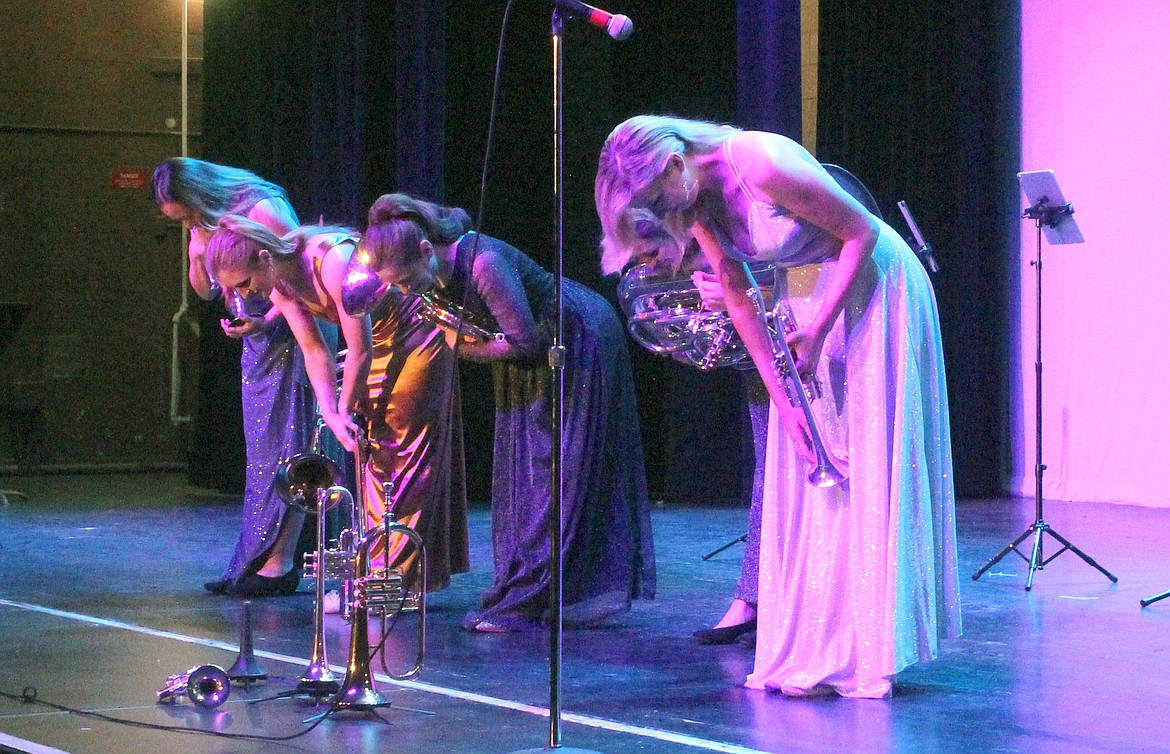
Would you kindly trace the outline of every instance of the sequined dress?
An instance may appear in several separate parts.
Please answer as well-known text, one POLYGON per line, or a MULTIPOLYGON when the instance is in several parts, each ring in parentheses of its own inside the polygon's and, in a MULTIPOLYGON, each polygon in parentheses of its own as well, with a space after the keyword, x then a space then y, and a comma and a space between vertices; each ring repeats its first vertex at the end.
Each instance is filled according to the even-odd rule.
MULTIPOLYGON (((654 597, 655 565, 639 423, 625 333, 615 311, 600 295, 573 281, 563 281, 565 359, 562 521, 564 622, 568 625, 590 625, 628 609, 632 599, 654 597)), ((467 235, 458 244, 455 269, 446 293, 484 321, 492 321, 514 344, 522 342, 523 357, 491 361, 496 406, 492 498, 494 582, 481 599, 482 608, 465 617, 463 626, 483 630, 521 630, 539 626, 548 616, 552 433, 551 408, 553 377, 546 360, 554 319, 554 277, 514 247, 491 237, 467 235), (535 319, 535 332, 518 323, 535 319), (498 282, 520 280, 510 290, 498 282), (472 250, 481 262, 473 265, 472 250)))
MULTIPOLYGON (((315 399, 304 368, 303 358, 290 328, 281 317, 278 324, 243 338, 241 360, 242 404, 247 467, 241 529, 231 561, 222 578, 233 581, 260 568, 276 540, 288 509, 273 487, 275 471, 283 460, 308 449, 315 424, 315 399)), ((284 200, 284 196, 264 188, 243 191, 232 200, 229 213, 246 215, 258 203, 266 199, 284 200)), ((272 306, 267 298, 245 301, 248 314, 259 317, 272 306)), ((326 335, 336 341, 335 329, 328 328, 326 335)))
MULTIPOLYGON (((937 657, 940 640, 958 635, 960 629, 950 435, 941 337, 933 289, 921 263, 893 229, 881 222, 878 244, 847 298, 844 311, 827 338, 817 372, 825 395, 811 404, 829 451, 848 462, 848 483, 823 490, 807 483, 808 464, 797 455, 775 408, 771 409, 761 532, 757 643, 754 668, 745 685, 797 695, 833 690, 842 696, 881 697, 891 692, 890 676, 911 664, 937 657)), ((809 296, 789 298, 798 322, 813 316, 833 271, 838 243, 821 230, 756 197, 740 179, 747 218, 735 237, 723 241, 728 252, 741 260, 766 259, 783 268, 819 262, 822 269, 809 296)), ((723 149, 734 171, 727 141, 723 149)))

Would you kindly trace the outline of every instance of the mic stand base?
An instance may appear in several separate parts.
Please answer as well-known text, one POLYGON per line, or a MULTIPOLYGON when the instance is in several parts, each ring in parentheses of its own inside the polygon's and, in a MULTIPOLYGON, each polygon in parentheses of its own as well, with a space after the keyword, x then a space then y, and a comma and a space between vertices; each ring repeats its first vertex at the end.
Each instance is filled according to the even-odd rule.
POLYGON ((533 748, 509 752, 509 754, 546 754, 549 752, 555 752, 558 754, 602 754, 594 750, 571 747, 558 747, 549 746, 547 747, 533 748))

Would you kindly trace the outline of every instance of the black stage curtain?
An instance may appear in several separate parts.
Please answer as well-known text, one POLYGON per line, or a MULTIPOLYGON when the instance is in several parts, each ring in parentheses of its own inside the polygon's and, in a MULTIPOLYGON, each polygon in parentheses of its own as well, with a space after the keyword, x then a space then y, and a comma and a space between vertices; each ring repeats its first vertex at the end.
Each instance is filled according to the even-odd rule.
MULTIPOLYGON (((361 0, 311 0, 307 2, 254 1, 209 4, 205 10, 205 98, 203 159, 248 169, 285 187, 302 222, 340 223, 362 228, 366 210, 376 196, 397 186, 441 199, 443 184, 442 72, 444 63, 443 25, 431 22, 443 16, 443 0, 389 3, 361 0)), ((201 313, 200 392, 190 476, 193 483, 235 492, 242 488, 244 458, 239 401, 239 346, 218 333, 219 305, 205 305, 201 313)))
MULTIPOLYGON (((1008 305, 1018 284, 1014 264, 1018 151, 1018 0, 986 7, 925 0, 862 7, 842 0, 825 0, 821 5, 818 157, 851 168, 870 185, 897 227, 896 200, 907 198, 944 267, 936 278, 948 357, 958 490, 965 495, 998 493, 1006 456, 1008 305)), ((212 4, 205 11, 205 158, 252 169, 286 187, 302 219, 360 223, 365 209, 379 193, 399 187, 474 211, 478 198, 493 63, 503 4, 452 0, 253 2, 212 4)), ((799 134, 798 0, 676 0, 623 0, 618 10, 635 19, 635 36, 621 45, 578 23, 566 31, 566 274, 613 297, 615 280, 601 280, 596 266, 599 229, 591 198, 597 151, 612 125, 637 112, 671 113, 799 134)), ((743 413, 738 381, 733 374, 700 374, 632 347, 652 493, 673 500, 737 499, 744 484, 743 413)), ((555 233, 551 179, 551 58, 547 4, 517 3, 505 61, 500 117, 483 231, 505 237, 551 269, 555 264, 555 233)), ((203 383, 191 477, 224 488, 228 469, 243 469, 238 412, 238 355, 216 331, 217 310, 208 306, 203 341, 203 383)), ((471 498, 482 501, 490 490, 491 392, 485 369, 464 370, 471 498)))
MULTIPOLYGON (((302 219, 358 223, 371 200, 390 188, 401 188, 466 208, 474 214, 478 198, 492 74, 504 2, 405 0, 391 3, 353 1, 297 3, 255 0, 247 3, 210 3, 205 12, 205 158, 254 170, 286 187, 302 219)), ((616 280, 600 278, 597 268, 598 225, 591 196, 597 153, 608 131, 619 121, 638 112, 667 113, 790 130, 775 113, 797 106, 798 79, 792 78, 795 28, 767 29, 777 6, 791 19, 798 0, 742 5, 737 32, 737 5, 721 0, 623 0, 618 10, 636 20, 634 39, 620 44, 579 22, 566 27, 566 274, 614 298, 616 280), (757 46, 738 65, 759 75, 748 91, 757 95, 772 86, 775 99, 736 96, 737 41, 757 46), (770 67, 783 57, 788 74, 779 75, 770 67)), ((745 482, 744 416, 738 379, 731 373, 701 374, 647 353, 631 344, 652 494, 672 500, 739 499, 745 482)), ((511 241, 551 270, 555 265, 555 232, 551 178, 552 111, 549 4, 516 3, 505 57, 499 120, 483 230, 511 241)), ((192 467, 192 479, 224 489, 241 477, 237 349, 214 333, 203 339, 201 397, 192 467)), ((490 494, 492 420, 490 378, 485 369, 467 365, 463 377, 470 496, 477 501, 490 494)), ((216 333, 217 307, 207 307, 204 332, 216 333)))
POLYGON ((846 166, 871 187, 889 223, 909 235, 895 202, 905 198, 926 238, 934 247, 941 269, 933 278, 939 301, 947 363, 957 490, 960 496, 996 495, 1002 491, 1010 451, 1007 428, 1010 328, 1019 315, 1011 309, 1019 283, 1015 252, 1018 238, 1019 193, 1015 175, 1020 163, 1020 105, 1019 2, 956 3, 945 0, 913 0, 860 4, 846 0, 824 0, 820 7, 820 60, 817 151, 820 159, 846 166))

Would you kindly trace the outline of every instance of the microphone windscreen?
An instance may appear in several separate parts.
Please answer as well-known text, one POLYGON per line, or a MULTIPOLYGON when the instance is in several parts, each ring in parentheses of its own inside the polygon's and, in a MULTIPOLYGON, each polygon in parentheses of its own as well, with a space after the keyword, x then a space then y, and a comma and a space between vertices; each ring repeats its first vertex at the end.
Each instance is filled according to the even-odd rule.
POLYGON ((615 14, 610 17, 606 24, 607 33, 614 39, 618 41, 623 41, 629 38, 633 33, 634 28, 632 20, 627 16, 619 14, 615 14))

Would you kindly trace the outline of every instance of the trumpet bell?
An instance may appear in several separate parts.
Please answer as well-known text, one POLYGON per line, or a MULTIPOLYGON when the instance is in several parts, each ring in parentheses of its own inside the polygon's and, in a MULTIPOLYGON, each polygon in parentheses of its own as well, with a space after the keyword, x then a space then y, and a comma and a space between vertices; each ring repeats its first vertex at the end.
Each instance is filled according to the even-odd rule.
POLYGON ((284 501, 310 512, 317 512, 317 493, 321 490, 334 486, 342 481, 342 472, 338 465, 326 456, 315 453, 303 453, 294 456, 281 463, 276 472, 273 488, 284 501))
POLYGON ((212 709, 221 705, 230 695, 231 682, 229 677, 223 669, 215 665, 204 665, 191 672, 187 684, 187 695, 195 705, 205 709, 212 709))
POLYGON ((230 696, 231 682, 226 672, 219 666, 209 664, 192 668, 185 673, 169 676, 166 685, 156 693, 159 702, 174 702, 180 692, 184 692, 193 703, 203 709, 212 709, 221 705, 230 696))

